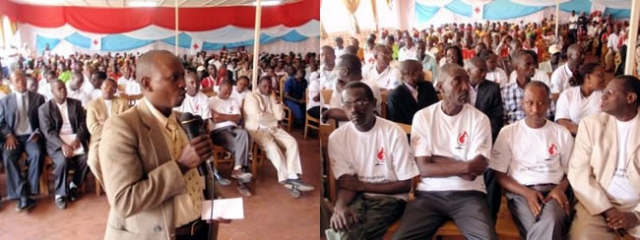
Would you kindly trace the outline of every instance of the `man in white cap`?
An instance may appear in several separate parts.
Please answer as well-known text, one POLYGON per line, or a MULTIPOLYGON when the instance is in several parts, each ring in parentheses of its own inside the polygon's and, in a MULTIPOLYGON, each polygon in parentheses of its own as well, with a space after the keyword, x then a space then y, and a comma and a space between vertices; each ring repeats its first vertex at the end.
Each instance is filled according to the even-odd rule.
POLYGON ((549 46, 548 50, 549 54, 549 60, 544 62, 540 63, 539 70, 549 73, 553 73, 557 68, 559 64, 560 59, 560 54, 561 50, 557 44, 554 44, 549 46))

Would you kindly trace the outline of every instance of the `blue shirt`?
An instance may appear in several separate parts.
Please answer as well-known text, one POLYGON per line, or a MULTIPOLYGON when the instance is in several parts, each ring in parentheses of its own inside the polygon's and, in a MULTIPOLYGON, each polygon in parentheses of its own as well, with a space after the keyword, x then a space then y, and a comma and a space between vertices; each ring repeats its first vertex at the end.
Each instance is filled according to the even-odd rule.
POLYGON ((304 95, 308 84, 306 80, 303 79, 302 81, 296 81, 295 77, 291 77, 286 81, 284 85, 284 89, 285 93, 288 93, 290 97, 300 100, 304 99, 304 95))

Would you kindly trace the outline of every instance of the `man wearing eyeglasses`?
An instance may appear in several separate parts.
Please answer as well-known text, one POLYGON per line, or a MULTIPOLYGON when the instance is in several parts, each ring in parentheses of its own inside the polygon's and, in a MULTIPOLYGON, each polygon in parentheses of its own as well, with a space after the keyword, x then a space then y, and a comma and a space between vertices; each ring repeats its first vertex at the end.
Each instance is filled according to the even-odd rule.
POLYGON ((374 108, 376 101, 370 88, 362 82, 351 82, 345 86, 341 94, 342 108, 350 122, 342 126, 332 133, 329 138, 328 150, 334 177, 336 177, 338 184, 337 200, 334 207, 330 225, 331 229, 326 231, 327 239, 381 239, 389 226, 401 217, 411 186, 411 179, 419 174, 404 131, 396 124, 374 115, 374 108), (360 143, 357 148, 344 147, 354 143, 360 143))

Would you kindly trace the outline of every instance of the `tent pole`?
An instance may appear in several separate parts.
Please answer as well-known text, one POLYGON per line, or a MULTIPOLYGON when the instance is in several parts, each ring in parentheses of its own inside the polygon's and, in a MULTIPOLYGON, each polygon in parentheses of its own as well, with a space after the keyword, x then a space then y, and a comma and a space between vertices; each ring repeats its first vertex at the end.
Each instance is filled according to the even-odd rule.
POLYGON ((640 11, 640 1, 632 1, 630 21, 629 31, 629 35, 627 49, 626 57, 625 74, 628 75, 634 75, 634 72, 636 72, 635 54, 637 43, 638 29, 639 25, 640 11))
POLYGON ((560 16, 559 15, 560 11, 559 6, 559 0, 556 0, 556 5, 555 22, 555 34, 556 44, 559 38, 559 20, 560 16))
POLYGON ((176 0, 175 3, 174 7, 175 9, 175 30, 174 34, 175 48, 175 55, 177 56, 179 55, 178 51, 179 49, 179 36, 178 32, 179 28, 179 20, 178 1, 176 0))
POLYGON ((254 39, 253 54, 253 58, 252 81, 252 90, 255 91, 259 88, 257 87, 258 83, 258 68, 259 64, 258 60, 260 44, 260 37, 261 15, 261 0, 256 0, 256 5, 255 10, 256 8, 255 21, 254 39))

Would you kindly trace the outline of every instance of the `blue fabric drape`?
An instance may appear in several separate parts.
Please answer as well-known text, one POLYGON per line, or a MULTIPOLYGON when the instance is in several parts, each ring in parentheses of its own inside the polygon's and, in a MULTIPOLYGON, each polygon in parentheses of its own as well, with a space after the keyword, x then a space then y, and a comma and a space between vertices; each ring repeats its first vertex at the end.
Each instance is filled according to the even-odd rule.
POLYGON ((106 51, 124 51, 139 48, 151 44, 156 41, 150 40, 142 40, 134 38, 119 34, 113 35, 108 35, 101 40, 101 50, 106 51))
POLYGON ((535 13, 544 9, 544 7, 527 6, 515 3, 509 0, 495 0, 490 3, 485 5, 484 6, 484 12, 483 19, 488 20, 503 20, 521 17, 529 15, 535 13))
POLYGON ((440 9, 440 7, 434 6, 429 6, 423 5, 417 2, 415 3, 414 14, 416 22, 422 23, 425 22, 429 21, 433 16, 435 16, 440 9))
POLYGON ((49 38, 38 35, 36 35, 36 50, 38 55, 44 54, 43 53, 43 52, 47 44, 49 45, 49 49, 54 49, 61 41, 61 39, 49 38))

